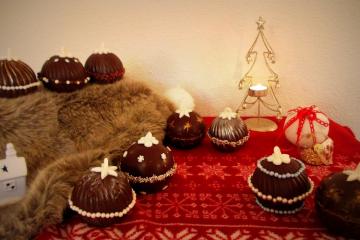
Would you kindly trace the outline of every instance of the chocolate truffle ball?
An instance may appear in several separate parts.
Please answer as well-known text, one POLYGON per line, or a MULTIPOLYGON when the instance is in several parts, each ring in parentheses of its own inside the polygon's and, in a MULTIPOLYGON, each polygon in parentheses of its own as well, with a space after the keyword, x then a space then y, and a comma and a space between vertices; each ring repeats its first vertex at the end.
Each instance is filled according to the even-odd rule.
POLYGON ((191 148, 201 143, 202 139, 204 138, 206 129, 202 117, 197 113, 193 111, 185 110, 178 110, 170 116, 167 121, 166 133, 165 137, 165 141, 174 146, 178 148, 191 148))
POLYGON ((12 98, 28 94, 33 92, 37 90, 40 83, 37 79, 35 74, 31 68, 25 63, 19 60, 9 60, 5 59, 0 61, 0 97, 12 98))
POLYGON ((213 144, 221 150, 226 151, 231 151, 243 145, 249 138, 249 132, 245 123, 239 118, 238 118, 236 113, 229 108, 225 108, 225 110, 217 117, 213 120, 211 125, 208 131, 208 135, 211 140, 213 144))
POLYGON ((38 73, 39 80, 41 80, 48 89, 58 92, 70 92, 75 90, 80 89, 86 85, 90 79, 87 74, 85 69, 79 60, 75 57, 71 57, 55 55, 45 62, 42 68, 40 73, 38 73))
POLYGON ((92 80, 98 83, 112 83, 116 81, 121 79, 125 72, 125 70, 121 61, 115 54, 106 52, 98 52, 90 55, 85 64, 85 68, 92 80))
POLYGON ((356 239, 360 239, 360 163, 354 171, 349 170, 331 174, 323 179, 316 191, 315 200, 315 204, 319 218, 330 231, 348 237, 356 239))
POLYGON ((251 189, 255 193, 257 204, 266 211, 278 214, 291 214, 300 210, 304 204, 304 200, 312 191, 314 186, 312 181, 308 177, 305 171, 305 166, 300 160, 290 157, 286 154, 282 154, 279 148, 275 146, 274 152, 271 156, 260 159, 257 163, 257 167, 252 175, 248 179, 248 183, 251 189))
POLYGON ((129 212, 135 204, 136 200, 136 195, 130 186, 127 177, 122 173, 116 171, 117 167, 108 165, 108 160, 106 157, 103 164, 99 167, 92 168, 90 172, 82 177, 76 184, 69 199, 70 208, 79 214, 84 221, 91 225, 104 227, 117 222, 121 219, 120 218, 129 212))
POLYGON ((170 148, 163 146, 149 131, 145 137, 140 138, 137 143, 130 146, 128 150, 124 152, 123 157, 119 162, 121 170, 127 175, 131 184, 135 190, 141 193, 150 193, 165 189, 166 188, 171 176, 176 172, 176 164, 174 161, 170 148))

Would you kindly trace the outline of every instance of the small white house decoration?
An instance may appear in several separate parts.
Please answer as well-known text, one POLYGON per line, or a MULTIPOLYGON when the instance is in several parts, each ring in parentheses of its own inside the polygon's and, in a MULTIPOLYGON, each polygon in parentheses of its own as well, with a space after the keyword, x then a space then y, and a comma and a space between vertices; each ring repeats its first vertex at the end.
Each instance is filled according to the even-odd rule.
POLYGON ((27 168, 25 158, 21 157, 17 157, 16 151, 12 143, 8 143, 6 146, 6 154, 5 159, 0 159, 0 205, 9 203, 14 202, 21 199, 25 195, 26 189, 26 184, 27 168))

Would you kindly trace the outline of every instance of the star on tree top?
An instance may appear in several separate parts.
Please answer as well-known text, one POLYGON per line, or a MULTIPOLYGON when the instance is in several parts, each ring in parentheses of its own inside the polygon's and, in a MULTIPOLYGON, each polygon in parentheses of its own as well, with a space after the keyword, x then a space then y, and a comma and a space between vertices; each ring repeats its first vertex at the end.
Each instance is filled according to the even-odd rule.
POLYGON ((348 175, 347 180, 348 181, 353 181, 357 180, 360 181, 360 163, 359 163, 356 168, 357 169, 351 170, 346 170, 342 172, 347 175, 348 175))
POLYGON ((257 22, 256 22, 258 26, 258 29, 262 29, 260 30, 264 29, 264 24, 267 22, 260 16, 257 22))
POLYGON ((155 145, 159 143, 159 141, 154 137, 153 137, 151 132, 147 132, 147 134, 143 137, 142 137, 138 140, 138 144, 142 144, 146 147, 150 147, 154 144, 155 145))
POLYGON ((91 168, 92 173, 93 172, 96 172, 101 173, 101 179, 103 179, 109 175, 116 177, 118 176, 117 172, 114 170, 117 170, 117 167, 115 166, 109 166, 108 159, 109 158, 104 158, 104 161, 101 165, 101 167, 97 167, 91 168))

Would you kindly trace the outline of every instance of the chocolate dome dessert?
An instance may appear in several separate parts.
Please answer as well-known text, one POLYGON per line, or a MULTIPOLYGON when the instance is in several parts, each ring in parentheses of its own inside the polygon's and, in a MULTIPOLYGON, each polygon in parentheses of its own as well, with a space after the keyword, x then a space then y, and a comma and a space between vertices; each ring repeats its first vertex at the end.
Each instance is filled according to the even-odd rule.
POLYGON ((228 151, 234 150, 244 144, 249 138, 249 132, 245 123, 239 118, 238 118, 236 113, 231 110, 231 108, 225 108, 225 110, 217 117, 213 120, 211 125, 208 131, 208 135, 211 140, 213 144, 221 150, 228 151))
POLYGON ((5 60, 0 60, 0 97, 4 97, 9 98, 21 96, 36 91, 40 83, 37 79, 35 74, 31 68, 25 63, 19 60, 7 59, 3 59, 5 60))
POLYGON ((91 172, 83 176, 75 186, 68 201, 70 208, 79 214, 84 221, 91 225, 100 226, 107 226, 113 223, 118 222, 120 218, 129 212, 135 204, 136 200, 136 195, 130 186, 128 180, 124 174, 116 171, 117 167, 108 165, 108 160, 106 157, 100 167, 91 168, 91 172))
POLYGON ((191 110, 183 109, 177 111, 170 116, 167 121, 166 133, 165 137, 165 141, 178 148, 190 148, 200 144, 205 135, 206 128, 202 118, 199 114, 191 110))
POLYGON ((98 83, 112 83, 116 81, 121 79, 125 72, 125 70, 121 61, 114 53, 106 52, 97 52, 89 56, 85 64, 85 68, 92 80, 98 83))
POLYGON ((291 157, 289 155, 281 153, 279 148, 276 146, 272 155, 258 160, 255 171, 248 179, 248 183, 251 189, 255 193, 257 204, 266 211, 278 214, 291 214, 297 212, 303 207, 305 198, 312 192, 314 185, 312 181, 308 177, 305 171, 305 166, 301 161, 291 157))
POLYGON ((90 79, 87 74, 85 69, 81 63, 78 59, 74 57, 64 56, 55 55, 46 61, 42 67, 41 71, 38 75, 40 81, 41 80, 48 89, 58 92, 70 92, 75 90, 80 89, 86 85, 90 79))
POLYGON ((128 150, 124 152, 123 157, 119 163, 121 169, 128 177, 131 184, 136 191, 143 193, 149 193, 158 191, 166 188, 171 176, 176 172, 176 164, 174 161, 170 148, 168 148, 159 143, 159 142, 149 131, 145 137, 140 138, 137 143, 130 146, 128 150))
POLYGON ((315 200, 315 204, 319 218, 330 231, 355 239, 360 239, 360 163, 355 170, 349 170, 331 174, 323 179, 316 191, 315 200))

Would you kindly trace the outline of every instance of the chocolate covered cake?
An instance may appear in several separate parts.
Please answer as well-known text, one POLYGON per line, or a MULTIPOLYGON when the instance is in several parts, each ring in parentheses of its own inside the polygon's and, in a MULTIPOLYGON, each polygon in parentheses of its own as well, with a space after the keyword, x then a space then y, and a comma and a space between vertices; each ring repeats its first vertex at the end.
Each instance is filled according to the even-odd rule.
POLYGON ((319 218, 330 231, 338 234, 355 239, 360 239, 360 163, 355 170, 348 170, 341 172, 333 173, 323 179, 316 191, 315 200, 315 204, 319 218))
POLYGON ((178 110, 174 113, 168 118, 167 123, 165 141, 176 147, 181 148, 190 148, 200 144, 205 135, 206 128, 202 118, 199 114, 191 110, 183 109, 182 110, 178 110))
POLYGON ((58 92, 70 92, 79 89, 83 87, 89 82, 90 78, 87 74, 85 69, 82 64, 78 59, 74 57, 64 56, 55 55, 46 61, 42 67, 41 71, 38 75, 40 81, 41 80, 48 89, 58 92))
POLYGON ((121 61, 115 54, 108 52, 97 52, 89 56, 85 64, 85 68, 92 80, 98 83, 112 83, 116 81, 121 79, 125 72, 125 70, 121 61))
POLYGON ((234 150, 239 147, 243 145, 249 138, 249 132, 245 123, 238 117, 236 113, 231 110, 231 108, 225 108, 225 110, 219 114, 219 116, 215 118, 212 122, 210 127, 208 131, 208 135, 211 140, 213 144, 221 150, 228 151, 234 150))
POLYGON ((122 173, 116 171, 117 167, 108 165, 108 160, 106 157, 103 164, 99 167, 92 168, 90 172, 82 177, 77 184, 76 184, 68 201, 70 208, 79 214, 84 221, 91 225, 100 226, 106 226, 118 222, 120 218, 129 212, 135 204, 136 200, 136 195, 130 186, 127 177, 122 173))
POLYGON ((119 162, 121 170, 127 175, 131 184, 136 191, 143 193, 149 193, 158 191, 166 188, 171 176, 176 172, 176 164, 171 153, 171 149, 164 146, 149 132, 145 136, 139 139, 138 142, 130 146, 128 150, 124 152, 122 159, 119 162))
POLYGON ((266 211, 278 214, 291 214, 297 212, 303 207, 305 198, 312 192, 314 185, 312 181, 308 177, 305 171, 305 166, 300 160, 290 157, 286 154, 282 154, 277 146, 275 146, 273 155, 258 160, 257 167, 252 175, 248 179, 248 183, 251 189, 255 193, 257 204, 266 211))
POLYGON ((37 79, 35 74, 31 68, 25 63, 19 60, 8 59, 0 60, 0 97, 12 98, 28 94, 37 90, 40 83, 37 79))

